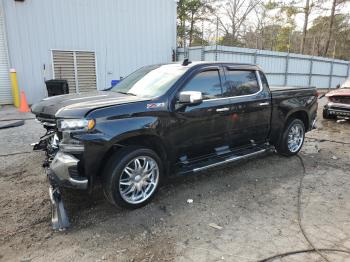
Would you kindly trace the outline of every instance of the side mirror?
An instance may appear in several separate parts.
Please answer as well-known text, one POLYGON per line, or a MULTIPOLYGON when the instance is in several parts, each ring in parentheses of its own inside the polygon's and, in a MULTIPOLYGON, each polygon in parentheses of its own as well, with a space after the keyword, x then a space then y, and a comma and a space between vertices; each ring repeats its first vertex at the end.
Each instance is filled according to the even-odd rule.
POLYGON ((336 89, 339 89, 340 88, 340 84, 337 84, 336 89))
POLYGON ((179 95, 179 103, 184 104, 198 104, 202 102, 203 100, 202 93, 197 91, 181 91, 179 95))

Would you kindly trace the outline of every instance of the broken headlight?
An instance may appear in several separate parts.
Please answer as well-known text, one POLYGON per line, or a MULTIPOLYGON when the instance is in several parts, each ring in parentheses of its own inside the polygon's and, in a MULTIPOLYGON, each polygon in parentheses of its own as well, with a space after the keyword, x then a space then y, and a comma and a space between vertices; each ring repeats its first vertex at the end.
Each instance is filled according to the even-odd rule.
POLYGON ((84 146, 82 142, 74 137, 74 135, 83 131, 87 131, 92 130, 95 126, 95 120, 91 119, 61 119, 57 121, 57 127, 59 131, 60 131, 62 135, 62 139, 60 142, 59 146, 61 151, 68 152, 80 152, 84 150, 84 146))
POLYGON ((59 131, 63 131, 80 130, 90 130, 94 128, 95 124, 95 120, 91 119, 90 120, 86 119, 63 119, 57 121, 57 126, 59 131))

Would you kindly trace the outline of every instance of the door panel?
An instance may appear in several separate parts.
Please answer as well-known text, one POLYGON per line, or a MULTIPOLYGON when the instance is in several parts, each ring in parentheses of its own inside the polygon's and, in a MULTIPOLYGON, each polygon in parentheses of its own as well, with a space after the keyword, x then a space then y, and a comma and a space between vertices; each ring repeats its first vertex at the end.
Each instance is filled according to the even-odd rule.
POLYGON ((223 145, 228 139, 227 135, 229 122, 227 120, 230 116, 230 99, 222 99, 222 91, 220 71, 217 66, 216 69, 203 69, 195 73, 193 76, 179 91, 201 91, 205 100, 201 103, 197 105, 193 105, 183 106, 176 103, 174 114, 178 126, 172 135, 174 143, 178 152, 178 156, 186 155, 189 158, 200 156, 214 152, 215 147, 223 145))
POLYGON ((228 115, 225 111, 223 112, 219 109, 225 108, 216 100, 205 100, 200 105, 190 106, 176 112, 176 117, 181 124, 181 125, 177 130, 177 140, 176 144, 180 155, 186 155, 190 158, 208 154, 214 152, 214 148, 222 145, 224 140, 227 139, 227 123, 222 119, 228 115), (221 130, 220 134, 216 130, 221 130))
POLYGON ((225 73, 226 79, 223 86, 224 95, 230 96, 231 110, 231 117, 230 142, 231 147, 243 146, 249 144, 253 141, 258 143, 264 141, 267 137, 269 130, 271 110, 271 99, 268 91, 260 85, 260 78, 255 71, 251 71, 233 70, 235 71, 226 70, 225 73))

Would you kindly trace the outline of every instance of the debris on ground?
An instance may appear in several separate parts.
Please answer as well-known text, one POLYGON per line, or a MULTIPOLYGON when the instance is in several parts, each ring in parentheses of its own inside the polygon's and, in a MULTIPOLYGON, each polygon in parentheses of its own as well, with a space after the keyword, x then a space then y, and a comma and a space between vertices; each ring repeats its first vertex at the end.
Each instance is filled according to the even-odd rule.
POLYGON ((209 223, 208 226, 216 229, 221 230, 224 228, 220 226, 215 223, 209 223))
POLYGON ((24 125, 24 120, 21 120, 17 121, 9 121, 3 124, 2 122, 0 125, 0 129, 3 129, 16 127, 24 125))
MULTIPOLYGON (((51 204, 48 193, 48 186, 41 164, 45 156, 39 152, 32 153, 30 145, 43 130, 38 122, 25 120, 25 125, 0 131, 0 261, 98 261, 116 261, 125 262, 136 261, 230 261, 251 262, 291 250, 304 250, 310 247, 302 240, 302 234, 297 227, 296 200, 302 167, 296 157, 287 158, 272 154, 265 157, 251 160, 185 178, 169 179, 152 203, 142 208, 134 210, 116 210, 104 199, 103 192, 99 189, 93 192, 93 200, 88 202, 82 193, 65 192, 67 210, 72 219, 72 229, 64 232, 53 233, 51 229, 51 204), (208 226, 212 223, 223 229, 208 226), (196 204, 192 198, 188 196, 196 197, 196 204)), ((350 200, 350 178, 349 174, 350 161, 350 122, 340 124, 322 119, 322 107, 320 104, 317 124, 319 128, 308 133, 303 147, 300 153, 305 161, 307 172, 304 181, 302 204, 303 208, 303 221, 307 230, 318 247, 350 248, 350 200)), ((317 254, 294 254, 295 261, 321 261, 317 254)), ((332 261, 350 261, 347 254, 328 252, 327 256, 332 261)))
POLYGON ((340 123, 346 122, 346 119, 340 119, 335 122, 340 123))

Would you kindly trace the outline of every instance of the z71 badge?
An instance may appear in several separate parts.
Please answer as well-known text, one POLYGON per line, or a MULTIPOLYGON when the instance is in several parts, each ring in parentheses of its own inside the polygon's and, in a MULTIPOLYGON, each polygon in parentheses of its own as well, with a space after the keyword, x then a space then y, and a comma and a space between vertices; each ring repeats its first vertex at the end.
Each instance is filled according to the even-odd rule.
POLYGON ((147 104, 147 109, 151 109, 164 107, 165 105, 165 103, 163 102, 161 103, 153 103, 147 104))

